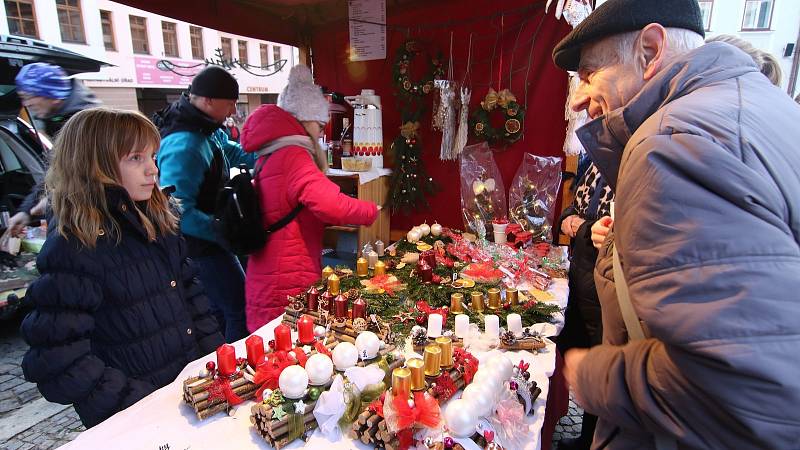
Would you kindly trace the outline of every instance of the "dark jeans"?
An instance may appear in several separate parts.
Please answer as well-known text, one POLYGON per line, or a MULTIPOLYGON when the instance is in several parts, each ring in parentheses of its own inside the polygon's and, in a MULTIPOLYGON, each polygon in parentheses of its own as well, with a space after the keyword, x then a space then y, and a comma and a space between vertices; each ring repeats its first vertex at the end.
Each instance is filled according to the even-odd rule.
POLYGON ((245 275, 241 265, 234 254, 224 251, 219 251, 203 256, 196 256, 192 258, 198 273, 198 277, 204 286, 211 305, 211 309, 220 324, 220 329, 223 330, 226 342, 232 343, 248 335, 245 316, 245 300, 244 287, 245 275))

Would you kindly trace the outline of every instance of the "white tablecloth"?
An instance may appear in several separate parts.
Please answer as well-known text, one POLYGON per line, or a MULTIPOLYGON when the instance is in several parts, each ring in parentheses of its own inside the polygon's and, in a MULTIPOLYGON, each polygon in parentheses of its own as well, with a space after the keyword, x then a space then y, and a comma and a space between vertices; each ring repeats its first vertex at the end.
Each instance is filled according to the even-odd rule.
MULTIPOLYGON (((197 449, 268 449, 272 448, 256 432, 249 420, 251 401, 247 401, 240 405, 231 416, 219 414, 204 421, 198 420, 191 408, 182 401, 182 381, 198 373, 214 355, 212 354, 191 363, 181 372, 174 382, 156 391, 129 408, 118 413, 99 425, 80 434, 77 439, 60 448, 70 450, 103 448, 126 449, 178 450, 197 449)), ((546 402, 549 388, 549 377, 555 369, 555 344, 549 343, 544 351, 534 354, 524 351, 508 353, 515 365, 521 358, 529 362, 532 377, 542 391, 535 403, 534 414, 526 418, 530 436, 524 450, 537 450, 541 448, 540 435, 544 420, 546 402)), ((307 444, 299 439, 286 448, 292 449, 307 446, 312 449, 323 448, 333 450, 368 449, 372 447, 345 438, 332 443, 315 431, 307 444)), ((564 309, 567 299, 567 280, 557 280, 551 290, 556 296, 555 302, 564 309)), ((273 338, 273 330, 280 322, 279 318, 257 330, 255 334, 262 336, 265 342, 273 338)), ((540 326, 546 335, 557 335, 562 326, 540 326)), ((244 338, 234 344, 238 356, 246 355, 244 338)), ((457 440, 468 450, 480 450, 478 446, 468 439, 457 440)), ((474 355, 480 360, 484 360, 490 356, 490 352, 474 355)))

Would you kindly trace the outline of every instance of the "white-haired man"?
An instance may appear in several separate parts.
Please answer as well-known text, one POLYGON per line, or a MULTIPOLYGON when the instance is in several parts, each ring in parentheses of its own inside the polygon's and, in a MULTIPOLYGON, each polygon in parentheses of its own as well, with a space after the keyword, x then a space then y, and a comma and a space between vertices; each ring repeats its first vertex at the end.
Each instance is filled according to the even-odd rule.
POLYGON ((622 449, 673 448, 800 448, 800 365, 796 350, 800 347, 800 204, 800 108, 763 76, 748 55, 725 43, 703 44, 703 27, 697 0, 608 0, 557 45, 552 55, 556 64, 566 70, 577 70, 582 81, 571 107, 587 110, 593 120, 576 133, 616 195, 613 237, 602 246, 595 273, 603 314, 604 344, 588 350, 574 349, 565 354, 565 374, 580 404, 600 417, 592 448, 622 449), (621 264, 612 264, 615 251, 621 264))

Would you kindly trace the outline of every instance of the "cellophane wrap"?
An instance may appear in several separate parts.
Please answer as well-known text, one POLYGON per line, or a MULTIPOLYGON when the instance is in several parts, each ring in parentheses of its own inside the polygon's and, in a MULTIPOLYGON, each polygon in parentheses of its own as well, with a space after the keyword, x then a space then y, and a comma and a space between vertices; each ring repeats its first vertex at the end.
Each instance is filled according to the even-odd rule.
POLYGON ((562 171, 561 167, 562 157, 541 157, 526 153, 513 181, 509 193, 509 204, 511 221, 520 225, 524 230, 533 233, 533 241, 552 241, 553 210, 561 181, 562 171))
POLYGON ((492 151, 484 141, 483 143, 465 147, 460 156, 462 212, 464 217, 464 227, 480 237, 492 236, 492 220, 496 218, 506 218, 508 213, 504 186, 500 172, 495 162, 492 151))

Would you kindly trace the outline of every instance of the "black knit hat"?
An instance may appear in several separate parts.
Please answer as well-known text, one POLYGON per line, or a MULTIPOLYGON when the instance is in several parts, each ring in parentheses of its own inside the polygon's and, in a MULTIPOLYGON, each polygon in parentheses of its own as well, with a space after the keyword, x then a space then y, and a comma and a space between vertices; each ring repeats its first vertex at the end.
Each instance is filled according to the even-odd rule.
POLYGON ((218 66, 208 66, 195 76, 189 88, 189 93, 203 97, 219 99, 229 99, 233 100, 238 99, 239 93, 239 87, 235 78, 228 72, 224 69, 218 66))
POLYGON ((640 30, 650 23, 657 23, 665 27, 680 28, 691 30, 704 37, 705 33, 701 12, 697 0, 609 0, 594 11, 555 46, 552 56, 555 64, 565 70, 576 71, 579 65, 582 46, 588 43, 592 43, 609 36, 626 32, 640 30))

